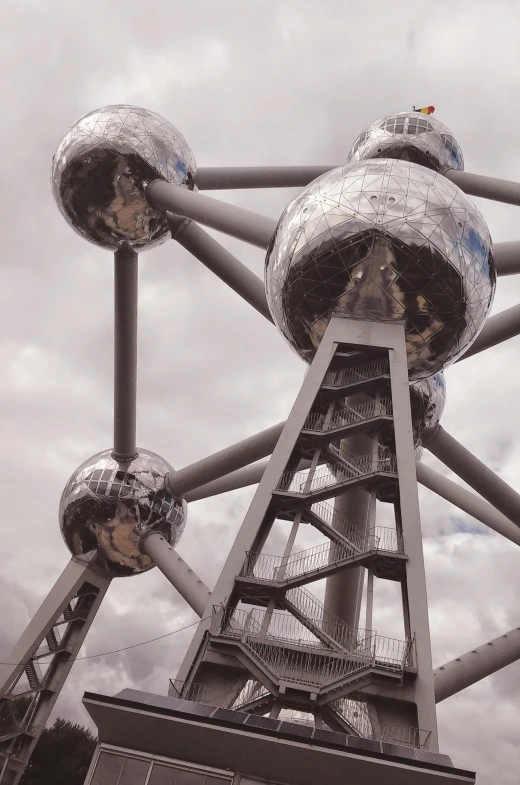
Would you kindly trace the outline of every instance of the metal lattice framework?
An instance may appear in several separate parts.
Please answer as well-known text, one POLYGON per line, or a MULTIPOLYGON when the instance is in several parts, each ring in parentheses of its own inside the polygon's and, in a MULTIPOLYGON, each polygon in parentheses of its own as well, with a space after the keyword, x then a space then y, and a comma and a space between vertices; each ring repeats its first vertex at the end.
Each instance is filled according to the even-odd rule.
MULTIPOLYGON (((439 425, 424 446, 474 490, 474 494, 415 460, 407 428, 410 421, 409 399, 401 392, 407 379, 403 324, 383 325, 373 320, 368 327, 344 315, 332 318, 289 419, 177 471, 163 471, 163 484, 152 489, 178 502, 176 512, 182 515, 182 504, 258 483, 259 489, 213 593, 175 551, 161 517, 130 527, 142 559, 155 563, 201 618, 201 623, 170 693, 190 700, 262 714, 293 711, 304 721, 399 744, 437 749, 434 705, 520 658, 520 626, 432 671, 417 502, 417 481, 520 546, 520 496, 439 425), (381 636, 371 626, 374 577, 396 581, 402 585, 405 635, 402 640, 381 636), (323 578, 347 592, 357 592, 350 620, 335 612, 332 590, 323 603, 305 587, 323 578), (262 545, 275 519, 292 523, 283 555, 266 553, 262 545), (353 504, 347 517, 340 501, 356 488, 369 497, 366 517, 360 526, 353 504), (301 551, 294 546, 301 523, 312 525, 323 537, 322 544, 301 551), (392 502, 396 509, 396 526, 382 528, 375 520, 376 499, 392 502), (369 439, 367 452, 348 453, 344 439, 355 433, 369 439), (364 575, 365 626, 359 624, 364 575), (395 450, 379 437, 390 429, 395 450), (388 696, 401 706, 394 710, 384 704, 388 696), (344 401, 361 393, 366 397, 347 405, 344 401)), ((159 141, 177 151, 160 172, 152 160, 140 172, 142 192, 128 196, 132 219, 143 213, 154 245, 165 238, 167 226, 171 236, 269 321, 273 321, 262 281, 201 228, 201 224, 263 249, 269 249, 277 222, 200 193, 205 190, 303 187, 334 166, 198 168, 184 140, 170 124, 159 141), (190 165, 178 166, 183 155, 190 165)), ((75 555, 0 669, 0 784, 13 785, 18 782, 113 576, 96 560, 75 555)), ((113 462, 128 473, 136 456, 137 252, 127 244, 118 243, 115 253, 115 390, 113 462)), ((447 143, 457 165, 452 169, 439 152, 439 175, 468 194, 520 206, 520 184, 463 172, 460 152, 450 136, 447 143)), ((520 305, 491 317, 462 360, 520 334, 520 305)), ((498 277, 520 273, 520 242, 496 243, 493 254, 498 277)), ((90 216, 99 242, 112 242, 114 228, 121 230, 120 216, 111 211, 108 236, 90 216)), ((354 159, 373 142, 367 131, 355 144, 354 159)), ((162 119, 140 110, 142 122, 160 130, 162 119)), ((78 134, 73 144, 88 152, 90 136, 78 134)), ((89 133, 103 133, 103 120, 97 118, 89 133)), ((96 157, 82 158, 81 177, 96 157)), ((161 144, 149 154, 160 160, 161 144)))

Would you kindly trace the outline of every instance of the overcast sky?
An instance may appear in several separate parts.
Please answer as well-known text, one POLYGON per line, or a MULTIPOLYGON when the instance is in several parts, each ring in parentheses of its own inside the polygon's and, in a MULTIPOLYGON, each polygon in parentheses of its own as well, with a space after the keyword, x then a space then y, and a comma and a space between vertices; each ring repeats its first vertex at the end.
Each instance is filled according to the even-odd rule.
MULTIPOLYGON (((0 655, 6 654, 69 559, 56 519, 59 497, 69 475, 87 457, 112 445, 112 257, 73 234, 56 208, 48 185, 52 156, 65 130, 79 115, 109 103, 135 103, 164 115, 185 134, 199 165, 342 164, 357 133, 383 114, 433 103, 462 146, 468 171, 520 180, 519 54, 520 4, 515 0, 428 1, 190 0, 109 0, 20 0, 3 5, 0 46, 2 182, 0 189, 2 232, 0 304, 0 474, 2 485, 2 542, 0 655)), ((172 241, 141 257, 138 443, 159 453, 178 468, 285 418, 301 382, 305 368, 273 327, 172 241)), ((435 666, 519 624, 520 569, 517 548, 424 490, 420 493, 435 666)), ((448 370, 444 427, 520 491, 520 409, 517 392, 520 342, 520 337, 448 370)), ((479 785, 517 784, 520 759, 520 665, 514 665, 439 706, 441 749, 451 754, 456 765, 480 771, 479 785)), ((196 617, 156 570, 143 576, 114 580, 82 652, 90 655, 149 639, 194 621, 196 617)), ((190 631, 120 654, 77 662, 57 706, 58 713, 84 723, 88 720, 80 700, 85 689, 113 694, 126 685, 165 693, 191 636, 190 631)), ((193 504, 179 551, 212 587, 255 489, 247 489, 193 504)), ((276 218, 292 195, 291 191, 232 192, 218 196, 276 218)), ((495 241, 520 238, 518 208, 479 201, 495 241)), ((264 267, 262 251, 221 237, 222 242, 260 276, 264 267)), ((520 301, 520 279, 499 281, 494 313, 520 301)), ((424 460, 442 470, 428 452, 424 460)))

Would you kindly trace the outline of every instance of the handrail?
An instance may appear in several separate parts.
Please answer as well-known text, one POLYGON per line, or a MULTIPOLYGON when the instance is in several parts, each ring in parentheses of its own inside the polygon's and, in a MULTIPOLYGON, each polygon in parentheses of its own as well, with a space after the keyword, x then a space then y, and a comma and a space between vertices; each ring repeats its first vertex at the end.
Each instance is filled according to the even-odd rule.
POLYGON ((321 467, 312 472, 308 470, 287 471, 283 472, 277 485, 277 490, 287 492, 299 494, 307 494, 333 487, 347 480, 359 478, 376 473, 397 474, 397 460, 395 455, 382 449, 375 455, 371 454, 361 455, 348 455, 332 444, 328 446, 328 450, 338 457, 339 461, 321 467))
POLYGON ((392 399, 384 397, 378 401, 373 399, 356 405, 350 406, 344 404, 336 409, 329 419, 325 413, 310 412, 305 421, 303 429, 318 432, 326 432, 349 425, 361 422, 379 416, 392 416, 392 399))
POLYGON ((334 660, 347 660, 353 657, 360 667, 372 666, 401 672, 405 665, 410 665, 410 655, 413 650, 412 641, 404 641, 381 636, 372 631, 350 627, 342 622, 343 634, 336 628, 329 632, 321 620, 306 619, 315 630, 325 632, 342 646, 343 652, 333 654, 322 640, 292 615, 274 611, 268 618, 264 609, 256 608, 249 612, 241 609, 223 609, 220 634, 238 639, 249 645, 273 647, 277 650, 287 651, 286 647, 279 644, 289 644, 291 652, 301 646, 315 651, 306 653, 315 658, 318 654, 332 656, 334 660))
POLYGON ((345 386, 358 382, 368 380, 384 375, 389 375, 390 371, 389 364, 389 360, 386 358, 369 361, 358 366, 337 370, 328 371, 325 375, 323 385, 328 386, 336 387, 345 386))
POLYGON ((356 556, 381 550, 391 552, 402 553, 402 540, 397 530, 390 527, 376 527, 366 531, 351 531, 348 535, 348 543, 327 542, 302 551, 293 553, 289 557, 285 557, 249 551, 241 571, 242 576, 277 582, 299 577, 324 569, 340 562, 356 556))

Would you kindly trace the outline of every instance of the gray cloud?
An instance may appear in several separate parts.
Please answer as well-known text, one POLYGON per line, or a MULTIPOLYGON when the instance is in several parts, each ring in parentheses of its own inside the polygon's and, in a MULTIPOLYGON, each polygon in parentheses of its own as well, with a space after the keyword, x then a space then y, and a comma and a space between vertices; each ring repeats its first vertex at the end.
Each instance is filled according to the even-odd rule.
MULTIPOLYGON (((342 163, 355 136, 378 116, 419 103, 435 103, 439 117, 451 127, 465 152, 467 170, 518 179, 517 41, 520 18, 518 2, 451 1, 406 3, 274 0, 178 3, 92 0, 87 7, 61 0, 48 4, 24 0, 3 9, 2 82, 2 263, 0 267, 0 455, 4 559, 0 583, 3 617, 0 645, 6 651, 68 561, 57 523, 57 503, 67 476, 87 457, 111 442, 112 272, 110 256, 73 235, 53 204, 48 183, 51 159, 64 130, 81 114, 105 103, 136 103, 162 113, 185 133, 200 165, 342 163)), ((302 380, 303 367, 271 326, 172 242, 141 258, 139 441, 179 467, 286 417, 302 380)), ((460 533, 475 523, 423 489, 421 496, 434 660, 437 664, 518 624, 519 582, 515 547, 477 526, 476 533, 460 533)), ((519 339, 448 369, 444 426, 520 491, 519 411, 516 393, 519 339)), ((481 785, 516 784, 519 740, 518 666, 511 668, 447 701, 439 710, 442 745, 461 766, 479 767, 481 785)), ((138 578, 114 581, 83 649, 88 655, 145 640, 190 623, 195 616, 155 570, 138 578)), ((148 646, 76 663, 55 711, 86 722, 80 699, 85 689, 111 693, 128 684, 164 692, 180 661, 191 634, 189 630, 148 646)), ((190 505, 188 526, 178 550, 212 586, 252 497, 252 488, 190 505)), ((289 191, 218 194, 222 198, 277 218, 290 196, 289 191)), ((516 208, 479 201, 496 241, 518 238, 516 208)), ((219 236, 219 240, 260 276, 264 259, 260 251, 219 236)), ((513 278, 499 282, 494 311, 509 307, 520 299, 520 283, 513 278)), ((450 476, 428 453, 424 460, 450 476)), ((301 546, 314 544, 306 532, 301 546)), ((273 535, 273 553, 281 540, 273 535)))

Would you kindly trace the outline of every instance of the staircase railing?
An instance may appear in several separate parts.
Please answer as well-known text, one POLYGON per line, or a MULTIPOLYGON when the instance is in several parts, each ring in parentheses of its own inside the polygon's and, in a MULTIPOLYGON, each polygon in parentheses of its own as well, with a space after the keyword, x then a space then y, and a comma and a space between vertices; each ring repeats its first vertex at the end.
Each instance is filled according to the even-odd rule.
POLYGON ((366 362, 360 365, 338 370, 333 370, 326 373, 324 380, 324 385, 336 387, 344 386, 384 375, 388 375, 390 372, 388 359, 385 358, 366 362))
POLYGON ((247 577, 251 577, 271 581, 282 581, 293 578, 298 578, 334 565, 353 557, 380 550, 392 552, 402 552, 399 542, 400 538, 397 531, 389 527, 376 527, 366 532, 355 532, 349 533, 348 543, 327 542, 299 552, 294 553, 287 557, 277 556, 263 553, 247 552, 245 563, 240 574, 247 577))
POLYGON ((327 421, 327 415, 323 413, 310 412, 304 424, 304 429, 319 432, 325 432, 364 421, 379 416, 392 416, 392 400, 389 398, 383 398, 378 401, 373 399, 353 406, 343 405, 334 411, 331 417, 327 421))
POLYGON ((290 471, 283 471, 277 486, 277 490, 299 494, 307 494, 333 487, 343 482, 373 474, 377 472, 395 474, 397 473, 397 462, 395 454, 389 453, 385 450, 380 450, 378 455, 369 454, 360 456, 356 455, 347 455, 333 445, 329 445, 328 450, 337 456, 339 460, 326 466, 320 467, 313 472, 311 478, 308 470, 290 471))
POLYGON ((330 702, 330 707, 334 710, 350 724, 358 733, 361 737, 370 738, 374 737, 374 730, 367 704, 363 702, 344 697, 330 702))
MULTIPOLYGON (((412 664, 413 641, 403 641, 378 635, 372 631, 349 627, 343 623, 343 633, 334 628, 330 634, 326 628, 330 621, 324 623, 320 620, 306 619, 310 626, 327 633, 341 644, 343 651, 333 654, 322 640, 293 616, 282 612, 274 612, 267 617, 265 609, 255 608, 250 611, 228 608, 222 611, 221 634, 238 639, 250 646, 255 651, 269 651, 269 662, 275 656, 283 659, 284 655, 277 652, 286 650, 298 652, 298 647, 316 650, 304 652, 306 656, 323 658, 329 656, 336 662, 337 658, 345 662, 353 658, 357 667, 372 666, 401 672, 404 666, 412 664)), ((301 588, 290 591, 301 592, 301 588)))

